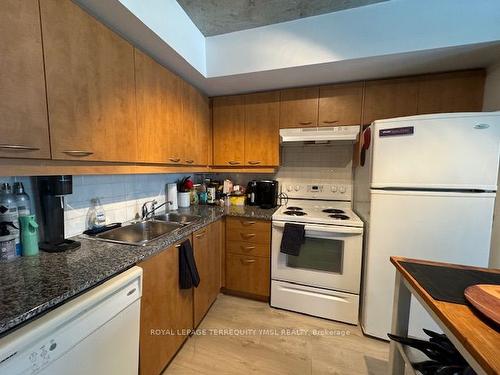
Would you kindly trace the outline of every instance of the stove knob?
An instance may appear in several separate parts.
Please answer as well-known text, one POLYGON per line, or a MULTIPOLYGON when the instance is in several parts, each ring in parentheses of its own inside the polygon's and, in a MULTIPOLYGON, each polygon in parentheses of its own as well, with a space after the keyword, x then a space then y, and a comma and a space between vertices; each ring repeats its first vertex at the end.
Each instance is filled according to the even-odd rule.
POLYGON ((294 189, 294 190, 298 192, 300 190, 300 186, 298 185, 296 185, 294 189))
POLYGON ((336 185, 332 185, 331 190, 331 192, 336 193, 338 188, 337 187, 336 185))
POLYGON ((293 189, 294 188, 290 185, 288 185, 286 189, 287 189, 288 192, 291 192, 293 189))
POLYGON ((339 189, 340 193, 343 194, 346 192, 346 187, 344 186, 340 186, 339 189))

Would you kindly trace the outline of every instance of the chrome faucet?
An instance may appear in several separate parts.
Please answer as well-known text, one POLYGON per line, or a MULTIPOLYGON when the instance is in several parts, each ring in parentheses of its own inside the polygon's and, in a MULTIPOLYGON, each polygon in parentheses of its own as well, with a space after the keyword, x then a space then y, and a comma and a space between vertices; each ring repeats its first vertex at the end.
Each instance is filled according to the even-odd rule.
POLYGON ((141 212, 142 220, 144 220, 149 216, 153 214, 156 210, 166 205, 167 204, 172 204, 172 202, 170 201, 166 201, 158 206, 155 205, 158 203, 156 200, 152 200, 144 203, 142 207, 141 212), (148 210, 147 206, 150 202, 151 204, 151 208, 152 209, 148 210))

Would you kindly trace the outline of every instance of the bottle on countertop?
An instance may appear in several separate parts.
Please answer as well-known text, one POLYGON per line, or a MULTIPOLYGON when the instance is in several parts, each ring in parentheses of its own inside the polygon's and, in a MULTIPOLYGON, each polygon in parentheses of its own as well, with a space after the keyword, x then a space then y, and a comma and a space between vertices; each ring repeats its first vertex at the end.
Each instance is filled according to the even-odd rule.
POLYGON ((91 206, 88 211, 87 218, 88 229, 96 229, 104 227, 106 223, 106 218, 104 210, 102 206, 99 198, 92 198, 91 201, 91 206))
POLYGON ((18 210, 18 215, 19 217, 23 216, 27 216, 31 214, 31 210, 30 199, 29 195, 26 193, 22 182, 15 182, 14 185, 14 189, 13 189, 18 210))
POLYGON ((33 256, 39 254, 39 248, 38 244, 39 240, 38 233, 38 225, 35 220, 35 215, 27 215, 21 216, 19 218, 21 230, 22 256, 33 256))
POLYGON ((8 260, 16 258, 18 256, 16 248, 16 235, 12 232, 18 229, 15 226, 12 222, 7 222, 3 221, 5 222, 0 222, 0 260, 8 260))
POLYGON ((9 230, 10 234, 15 237, 16 249, 16 254, 20 257, 22 251, 20 238, 19 223, 19 217, 17 205, 15 196, 12 192, 11 187, 9 183, 2 183, 0 187, 0 223, 12 223, 13 227, 9 230))

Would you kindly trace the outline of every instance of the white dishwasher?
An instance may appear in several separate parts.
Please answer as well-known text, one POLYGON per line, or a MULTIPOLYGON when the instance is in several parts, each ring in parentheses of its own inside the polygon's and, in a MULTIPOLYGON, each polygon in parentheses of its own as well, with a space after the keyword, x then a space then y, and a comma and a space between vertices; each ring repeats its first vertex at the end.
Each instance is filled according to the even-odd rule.
POLYGON ((134 267, 126 271, 68 302, 6 336, 0 340, 0 375, 36 374, 45 375, 115 375, 138 375, 139 347, 140 301, 142 291, 142 268, 134 267))

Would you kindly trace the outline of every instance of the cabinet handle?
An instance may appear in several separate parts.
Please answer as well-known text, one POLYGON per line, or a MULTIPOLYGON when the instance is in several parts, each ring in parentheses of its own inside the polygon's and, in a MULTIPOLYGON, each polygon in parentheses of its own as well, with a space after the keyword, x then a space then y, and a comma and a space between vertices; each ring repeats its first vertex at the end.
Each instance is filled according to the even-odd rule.
POLYGON ((241 163, 238 161, 229 161, 227 162, 231 165, 238 165, 241 163))
POLYGON ((62 152, 71 156, 80 157, 82 157, 89 156, 94 154, 93 152, 81 150, 66 150, 62 152))
POLYGON ((243 246, 242 244, 241 249, 243 250, 250 251, 255 249, 257 247, 253 246, 243 246))
POLYGON ((328 124, 332 124, 337 123, 340 121, 338 120, 324 120, 323 123, 328 124))
POLYGON ((261 163, 261 161, 249 161, 248 163, 251 165, 256 165, 261 163))
POLYGON ((206 231, 203 232, 199 234, 195 235, 195 238, 199 238, 203 237, 206 233, 206 231))
POLYGON ((257 223, 254 221, 242 221, 242 223, 241 221, 242 225, 253 225, 257 223))
POLYGON ((40 150, 40 148, 22 145, 12 144, 0 144, 0 149, 16 151, 35 151, 40 150))
POLYGON ((304 122, 299 122, 300 125, 310 125, 313 123, 310 121, 302 121, 304 122))
POLYGON ((173 157, 169 158, 170 161, 176 163, 177 163, 182 159, 178 158, 174 158, 173 157))
POLYGON ((191 160, 186 160, 186 163, 191 164, 195 163, 194 162, 194 160, 193 160, 189 159, 191 160))
POLYGON ((255 260, 253 259, 240 259, 242 264, 248 264, 255 263, 255 260))
POLYGON ((255 237, 255 234, 249 233, 251 234, 240 233, 241 237, 244 239, 249 239, 255 237))

